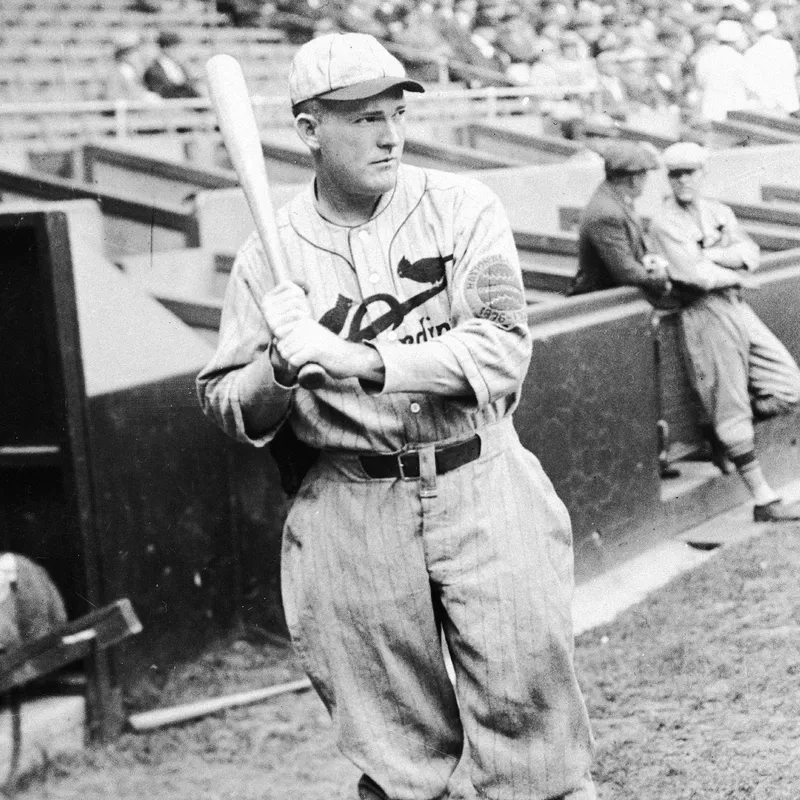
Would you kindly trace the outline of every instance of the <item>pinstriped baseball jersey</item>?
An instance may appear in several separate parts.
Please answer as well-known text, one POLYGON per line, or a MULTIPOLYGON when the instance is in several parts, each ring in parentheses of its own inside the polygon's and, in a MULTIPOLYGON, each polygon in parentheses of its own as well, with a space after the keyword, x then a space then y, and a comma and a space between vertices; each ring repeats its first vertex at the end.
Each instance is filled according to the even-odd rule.
POLYGON ((326 221, 317 210, 311 185, 279 212, 278 220, 281 242, 293 279, 307 286, 313 317, 343 338, 376 346, 385 364, 385 382, 380 391, 361 386, 357 380, 330 381, 321 389, 311 392, 298 388, 292 393, 277 385, 265 401, 275 405, 276 427, 255 440, 245 432, 239 396, 241 370, 269 346, 270 337, 256 301, 274 284, 256 235, 251 236, 239 252, 226 294, 217 353, 197 379, 203 407, 230 436, 259 445, 267 443, 288 412, 299 439, 321 449, 366 452, 395 452, 420 444, 459 438, 512 413, 531 354, 521 276, 512 233, 502 206, 489 189, 473 179, 402 165, 394 191, 382 197, 371 219, 364 225, 346 227, 326 221), (440 395, 442 388, 462 384, 465 377, 474 396, 457 398, 440 395))

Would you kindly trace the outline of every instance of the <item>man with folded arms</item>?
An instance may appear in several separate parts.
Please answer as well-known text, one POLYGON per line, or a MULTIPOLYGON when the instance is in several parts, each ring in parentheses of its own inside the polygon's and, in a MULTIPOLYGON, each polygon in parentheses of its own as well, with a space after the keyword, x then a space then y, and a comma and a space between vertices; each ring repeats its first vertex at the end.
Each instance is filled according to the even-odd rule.
POLYGON ((690 378, 716 435, 753 497, 755 522, 800 521, 800 505, 785 505, 766 480, 754 449, 753 416, 764 418, 791 411, 800 400, 800 370, 788 351, 741 297, 741 289, 753 285, 750 273, 759 266, 759 248, 739 225, 730 207, 702 195, 701 184, 708 151, 693 142, 679 142, 667 148, 662 156, 672 192, 650 227, 655 241, 668 261, 673 299, 679 302, 681 331, 690 378))

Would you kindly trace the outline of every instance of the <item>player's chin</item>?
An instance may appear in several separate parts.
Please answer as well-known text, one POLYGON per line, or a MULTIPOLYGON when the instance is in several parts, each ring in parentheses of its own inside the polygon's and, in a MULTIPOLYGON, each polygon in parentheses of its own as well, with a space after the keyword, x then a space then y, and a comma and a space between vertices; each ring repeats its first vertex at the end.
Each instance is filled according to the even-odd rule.
POLYGON ((382 192, 390 191, 394 186, 396 182, 399 163, 398 159, 388 159, 388 160, 377 162, 370 164, 368 172, 368 181, 372 189, 382 192))

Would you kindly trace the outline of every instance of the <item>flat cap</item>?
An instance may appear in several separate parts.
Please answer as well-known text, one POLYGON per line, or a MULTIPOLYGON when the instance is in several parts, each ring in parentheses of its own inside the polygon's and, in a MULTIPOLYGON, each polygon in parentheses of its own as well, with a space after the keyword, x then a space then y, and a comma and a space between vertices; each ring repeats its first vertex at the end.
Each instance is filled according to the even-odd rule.
POLYGON ((690 169, 694 170, 701 169, 705 164, 708 158, 708 153, 706 149, 697 143, 691 142, 678 142, 671 145, 664 150, 661 157, 664 165, 668 170, 677 169, 690 169))
POLYGON ((659 168, 658 160, 652 149, 644 145, 630 141, 613 141, 604 147, 601 153, 604 160, 606 173, 628 173, 632 174, 651 170, 659 168))

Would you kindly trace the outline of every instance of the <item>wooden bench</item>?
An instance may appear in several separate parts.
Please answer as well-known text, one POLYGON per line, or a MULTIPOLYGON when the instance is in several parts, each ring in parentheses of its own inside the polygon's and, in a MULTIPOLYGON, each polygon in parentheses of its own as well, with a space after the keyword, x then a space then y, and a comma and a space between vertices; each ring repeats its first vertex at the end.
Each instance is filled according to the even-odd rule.
POLYGON ((747 110, 736 110, 727 112, 727 119, 731 121, 751 124, 764 128, 800 136, 800 119, 790 116, 767 112, 747 110))
POLYGON ((780 201, 786 203, 800 203, 800 187, 776 184, 762 185, 761 194, 762 200, 766 203, 776 201, 780 201))
POLYGON ((166 203, 183 203, 199 190, 227 188, 238 186, 238 180, 234 172, 223 170, 202 169, 180 161, 146 156, 139 151, 119 146, 91 144, 82 146, 81 153, 83 168, 83 179, 86 183, 97 185, 105 190, 122 191, 147 197, 152 197, 166 203))
POLYGON ((467 146, 473 148, 521 163, 531 164, 559 163, 587 150, 583 145, 557 137, 522 132, 487 122, 473 122, 462 127, 461 131, 467 146))
POLYGON ((638 142, 647 142, 661 151, 678 140, 673 137, 660 135, 652 132, 637 129, 621 124, 603 124, 589 121, 585 121, 580 124, 580 131, 583 138, 621 139, 638 142))
POLYGON ((175 205, 146 200, 140 197, 88 187, 80 182, 61 179, 39 173, 29 173, 0 168, 0 192, 6 202, 13 199, 44 200, 60 200, 91 199, 97 201, 101 208, 105 225, 107 253, 112 257, 123 254, 169 249, 184 246, 196 246, 198 234, 193 213, 175 205))
POLYGON ((715 145, 719 147, 730 146, 739 146, 781 144, 800 141, 800 133, 791 133, 747 122, 742 122, 731 119, 711 121, 711 130, 715 140, 715 145))

